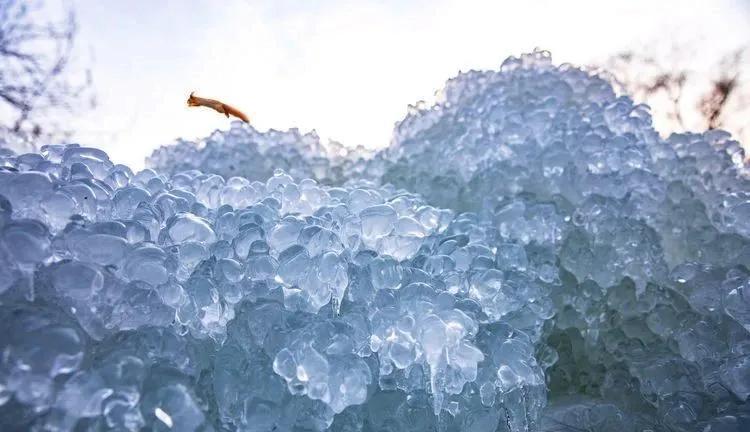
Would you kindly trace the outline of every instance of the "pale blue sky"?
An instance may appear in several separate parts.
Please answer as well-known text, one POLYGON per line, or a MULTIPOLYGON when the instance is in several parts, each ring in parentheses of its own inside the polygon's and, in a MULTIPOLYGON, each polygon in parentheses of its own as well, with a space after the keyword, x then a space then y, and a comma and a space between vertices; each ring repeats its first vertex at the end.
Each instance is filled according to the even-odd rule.
POLYGON ((459 70, 497 68, 505 57, 540 47, 550 50, 556 62, 592 63, 625 48, 639 48, 645 44, 694 42, 697 64, 709 62, 711 55, 750 41, 750 3, 746 0, 634 0, 613 2, 598 0, 537 1, 425 0, 300 1, 282 0, 127 0, 74 0, 80 23, 79 58, 92 60, 99 108, 81 115, 74 125, 79 130, 76 140, 105 149, 113 159, 139 168, 151 150, 178 137, 197 138, 229 125, 226 118, 204 109, 188 109, 184 103, 190 90, 237 105, 251 116, 258 129, 298 127, 352 145, 361 144, 372 147, 388 145, 394 123, 404 116, 408 104, 428 98, 459 70))

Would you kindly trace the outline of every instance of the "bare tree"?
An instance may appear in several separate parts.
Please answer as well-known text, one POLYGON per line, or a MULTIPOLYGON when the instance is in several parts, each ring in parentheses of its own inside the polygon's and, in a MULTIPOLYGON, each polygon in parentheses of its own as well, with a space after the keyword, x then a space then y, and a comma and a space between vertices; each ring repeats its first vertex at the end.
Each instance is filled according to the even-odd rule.
MULTIPOLYGON (((63 9, 61 16, 42 17, 50 15, 50 8, 41 0, 0 0, 0 115, 3 121, 0 127, 0 136, 7 143, 11 141, 33 143, 40 138, 61 139, 71 132, 59 122, 59 113, 68 113, 81 106, 80 99, 91 87, 91 74, 87 69, 77 83, 70 75, 69 68, 77 27, 74 11, 68 3, 62 3, 63 9)), ((93 97, 88 101, 93 104, 93 97)))
POLYGON ((661 108, 666 111, 662 114, 673 123, 675 128, 684 129, 685 127, 681 107, 683 92, 688 76, 688 71, 675 65, 666 59, 659 60, 654 56, 627 51, 617 54, 609 59, 606 65, 607 69, 628 94, 632 95, 638 102, 653 103, 659 98, 666 102, 661 108))
POLYGON ((706 120, 708 128, 713 129, 722 127, 729 122, 727 118, 733 114, 728 111, 728 103, 735 97, 745 100, 748 98, 748 89, 742 86, 747 87, 747 83, 742 82, 743 77, 741 73, 741 68, 744 58, 747 54, 747 50, 738 50, 722 58, 718 66, 718 71, 716 76, 712 81, 711 89, 705 93, 700 101, 699 106, 701 112, 706 120))
POLYGON ((687 130, 726 129, 744 144, 750 146, 750 131, 747 127, 748 102, 750 98, 750 78, 747 74, 748 48, 742 48, 728 53, 710 67, 709 72, 699 72, 690 66, 690 61, 697 56, 678 46, 666 55, 659 56, 628 51, 612 56, 605 65, 619 85, 638 102, 646 103, 655 108, 655 120, 664 133, 677 132, 687 130))

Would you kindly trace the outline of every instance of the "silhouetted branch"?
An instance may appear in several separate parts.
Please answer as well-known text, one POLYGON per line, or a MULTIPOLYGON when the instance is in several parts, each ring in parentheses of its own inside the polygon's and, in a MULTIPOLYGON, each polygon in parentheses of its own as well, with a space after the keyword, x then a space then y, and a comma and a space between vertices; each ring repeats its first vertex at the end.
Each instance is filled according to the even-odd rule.
POLYGON ((747 60, 748 48, 741 48, 727 55, 711 68, 711 72, 707 75, 686 67, 692 54, 678 48, 673 48, 670 54, 657 57, 635 52, 626 52, 615 55, 606 62, 605 66, 615 78, 622 88, 638 102, 645 103, 653 106, 660 104, 654 112, 656 116, 668 120, 661 124, 664 133, 679 132, 688 129, 697 131, 718 128, 727 129, 745 144, 750 145, 750 136, 743 136, 746 131, 747 100, 750 99, 750 81, 742 72, 747 60))
POLYGON ((725 111, 726 104, 735 91, 737 90, 740 78, 740 67, 745 51, 739 50, 727 56, 720 62, 719 69, 719 77, 713 81, 713 85, 710 91, 704 95, 700 102, 699 107, 703 115, 707 120, 707 128, 714 129, 722 126, 722 116, 725 111))
POLYGON ((83 83, 75 84, 66 76, 77 30, 77 24, 73 10, 69 6, 61 18, 47 22, 40 21, 37 16, 44 8, 43 1, 9 0, 0 0, 0 109, 11 118, 0 127, 4 135, 26 140, 43 136, 51 137, 63 135, 70 132, 54 123, 50 116, 53 110, 71 111, 80 95, 92 86, 89 73, 83 83))

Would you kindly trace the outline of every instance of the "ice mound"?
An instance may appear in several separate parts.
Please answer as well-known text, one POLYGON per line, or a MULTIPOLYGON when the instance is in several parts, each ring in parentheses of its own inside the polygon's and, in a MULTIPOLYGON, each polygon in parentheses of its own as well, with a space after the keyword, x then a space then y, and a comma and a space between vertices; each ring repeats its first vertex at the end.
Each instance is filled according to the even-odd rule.
POLYGON ((495 269, 494 230, 464 216, 426 205, 420 197, 388 186, 322 187, 310 178, 298 182, 279 170, 264 183, 190 171, 166 177, 148 169, 134 175, 125 167, 113 164, 102 151, 76 146, 48 146, 39 154, 4 157, 0 185, 5 194, 0 239, 3 251, 2 306, 6 328, 0 377, 4 413, 5 427, 64 431, 79 427, 136 430, 147 425, 198 431, 222 426, 242 430, 325 429, 337 423, 386 421, 374 401, 371 413, 361 408, 369 399, 416 412, 432 428, 443 410, 451 413, 448 425, 479 420, 474 411, 481 406, 490 422, 498 423, 498 405, 508 412, 502 417, 515 428, 532 428, 544 403, 544 377, 533 353, 544 320, 551 315, 551 305, 529 273, 495 269), (524 291, 513 292, 514 282, 524 291))
POLYGON ((750 182, 742 148, 723 131, 675 135, 664 140, 652 129, 648 107, 636 105, 626 96, 616 96, 608 82, 569 65, 554 67, 545 51, 505 60, 499 72, 468 72, 448 82, 437 105, 417 107, 397 126, 392 146, 371 160, 367 170, 380 180, 421 194, 432 204, 475 213, 499 230, 502 239, 520 245, 516 252, 496 251, 500 269, 502 256, 542 255, 548 257, 548 267, 538 275, 554 303, 555 317, 548 321, 543 341, 559 358, 547 374, 550 414, 566 413, 559 420, 574 430, 629 430, 612 419, 619 415, 628 428, 660 430, 750 430, 750 345, 748 319, 750 315, 748 217, 750 182), (568 395, 595 397, 594 401, 571 403, 568 395), (557 400, 567 400, 568 411, 554 408, 557 400))
POLYGON ((539 51, 506 61, 498 72, 469 72, 449 81, 435 107, 417 106, 397 127, 391 147, 368 157, 324 147, 315 136, 294 131, 261 133, 238 124, 199 143, 182 142, 156 151, 141 173, 113 163, 101 150, 73 145, 44 147, 40 154, 0 155, 0 430, 17 431, 505 431, 713 431, 750 431, 750 222, 750 188, 740 146, 722 131, 661 137, 651 128, 649 109, 615 93, 605 80, 569 65, 554 66, 546 53, 539 51))
POLYGON ((202 140, 196 141, 179 140, 174 145, 158 148, 147 160, 147 166, 167 176, 190 170, 200 170, 205 173, 217 174, 227 178, 239 176, 252 180, 266 181, 277 170, 282 170, 299 179, 310 178, 324 184, 339 184, 355 173, 363 173, 364 161, 372 152, 361 147, 351 148, 334 141, 322 142, 314 132, 302 134, 297 130, 259 132, 252 127, 235 121, 229 131, 217 132, 202 140))

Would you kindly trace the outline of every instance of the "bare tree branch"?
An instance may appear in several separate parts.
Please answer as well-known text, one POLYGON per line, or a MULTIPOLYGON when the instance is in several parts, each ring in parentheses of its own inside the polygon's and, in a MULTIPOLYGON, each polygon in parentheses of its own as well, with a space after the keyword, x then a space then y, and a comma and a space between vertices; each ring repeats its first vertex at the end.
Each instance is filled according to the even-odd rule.
POLYGON ((721 127, 727 103, 740 84, 740 68, 745 52, 744 50, 738 50, 733 53, 724 57, 720 63, 718 69, 719 75, 712 83, 712 88, 702 98, 699 104, 699 108, 706 119, 708 128, 713 129, 721 127))
POLYGON ((68 6, 62 16, 45 22, 38 18, 46 5, 43 0, 0 0, 0 109, 10 117, 0 125, 0 131, 5 139, 28 140, 42 136, 56 140, 70 132, 54 122, 55 114, 72 111, 78 99, 91 88, 91 78, 88 70, 82 82, 74 83, 68 73, 77 27, 74 11, 68 6))
POLYGON ((605 64, 620 86, 638 102, 654 105, 659 104, 659 111, 667 121, 662 124, 666 128, 663 133, 680 132, 685 130, 726 129, 746 145, 750 146, 750 135, 746 124, 748 101, 750 101, 750 80, 743 72, 743 68, 747 68, 748 48, 742 48, 728 54, 711 67, 711 74, 701 74, 686 66, 694 55, 683 48, 676 47, 666 56, 654 56, 633 52, 624 52, 611 57, 605 64))

